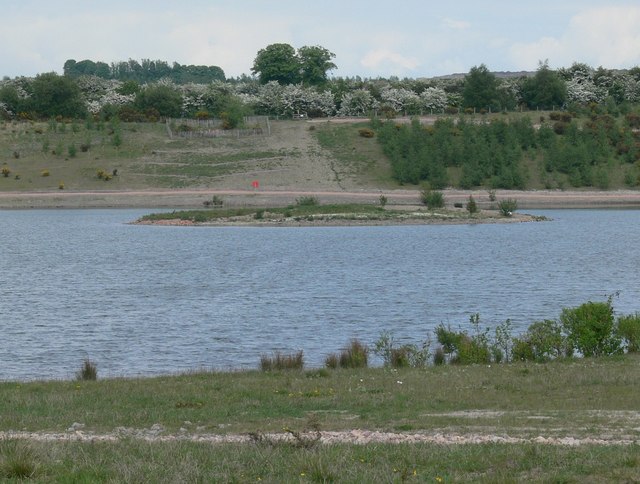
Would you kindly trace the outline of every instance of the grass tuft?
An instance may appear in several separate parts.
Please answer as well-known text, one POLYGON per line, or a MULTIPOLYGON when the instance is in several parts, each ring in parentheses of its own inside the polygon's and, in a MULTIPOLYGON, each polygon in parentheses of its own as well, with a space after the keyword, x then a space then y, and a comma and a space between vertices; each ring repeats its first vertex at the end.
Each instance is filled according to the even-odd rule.
POLYGON ((76 374, 77 379, 83 381, 93 381, 97 380, 97 366, 94 362, 87 358, 84 361, 82 366, 76 374))
POLYGON ((263 355, 260 358, 260 369, 263 371, 297 370, 303 369, 304 365, 303 351, 299 351, 293 354, 283 354, 277 350, 273 356, 263 355))

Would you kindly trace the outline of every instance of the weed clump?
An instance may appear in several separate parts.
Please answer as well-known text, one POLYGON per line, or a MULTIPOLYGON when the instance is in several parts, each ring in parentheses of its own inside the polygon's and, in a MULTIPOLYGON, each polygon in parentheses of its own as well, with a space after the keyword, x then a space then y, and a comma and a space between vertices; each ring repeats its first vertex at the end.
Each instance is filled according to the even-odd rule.
POLYGON ((97 380, 97 376, 98 372, 97 370, 97 366, 94 362, 87 358, 84 361, 82 366, 76 374, 77 379, 83 381, 93 381, 97 380))
POLYGON ((339 354, 330 354, 325 360, 325 366, 332 369, 341 368, 363 368, 368 366, 368 357, 369 349, 357 339, 353 339, 347 348, 343 349, 339 354))
POLYGON ((303 369, 304 365, 303 351, 301 350, 293 354, 283 354, 277 350, 273 356, 265 355, 261 355, 260 360, 260 369, 263 371, 299 370, 303 369))
POLYGON ((30 479, 34 477, 37 471, 36 458, 32 449, 26 440, 8 439, 2 439, 0 442, 0 478, 11 480, 20 480, 30 479))

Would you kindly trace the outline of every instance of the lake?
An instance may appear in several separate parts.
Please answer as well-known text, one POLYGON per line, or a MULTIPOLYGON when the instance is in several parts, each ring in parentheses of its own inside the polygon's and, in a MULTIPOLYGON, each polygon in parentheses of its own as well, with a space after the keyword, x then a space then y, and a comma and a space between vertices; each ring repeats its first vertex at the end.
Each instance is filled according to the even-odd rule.
POLYGON ((589 300, 600 301, 620 290, 613 303, 618 314, 640 311, 640 210, 542 210, 530 212, 552 218, 550 222, 483 225, 442 225, 355 227, 168 227, 127 225, 148 210, 114 210, 46 210, 0 211, 0 285, 0 380, 72 378, 86 357, 96 362, 100 377, 165 374, 201 368, 224 369, 257 368, 261 353, 304 351, 307 367, 321 367, 327 354, 340 350, 354 337, 372 345, 383 330, 390 330, 397 341, 418 343, 430 336, 439 323, 470 330, 469 315, 479 312, 482 326, 493 327, 509 318, 518 334, 537 319, 557 318, 562 308, 576 306, 589 300))

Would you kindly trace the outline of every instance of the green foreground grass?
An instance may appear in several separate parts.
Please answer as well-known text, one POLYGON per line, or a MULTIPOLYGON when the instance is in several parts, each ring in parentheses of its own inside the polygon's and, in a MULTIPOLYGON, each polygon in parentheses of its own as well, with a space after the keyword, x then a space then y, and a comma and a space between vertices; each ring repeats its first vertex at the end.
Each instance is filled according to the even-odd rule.
POLYGON ((89 381, 0 382, 0 431, 63 433, 75 422, 84 424, 83 433, 100 435, 121 428, 145 430, 161 425, 160 436, 179 435, 185 440, 151 442, 130 436, 115 442, 36 442, 13 439, 0 442, 0 475, 11 476, 15 461, 30 463, 37 479, 83 482, 102 481, 173 482, 190 481, 252 482, 259 479, 269 482, 399 482, 405 479, 420 481, 550 481, 576 482, 633 481, 640 479, 640 416, 637 397, 640 386, 640 355, 627 355, 612 358, 563 360, 544 364, 518 363, 503 365, 449 366, 394 370, 385 368, 267 372, 207 372, 151 378, 123 378, 89 381), (588 444, 575 447, 537 444, 534 440, 513 444, 370 444, 304 445, 260 439, 251 444, 215 444, 192 441, 198 437, 214 434, 268 435, 290 429, 298 433, 312 427, 330 431, 357 429, 419 434, 494 435, 534 439, 539 436, 607 439, 611 445, 588 444), (636 441, 631 445, 615 445, 617 440, 636 441))

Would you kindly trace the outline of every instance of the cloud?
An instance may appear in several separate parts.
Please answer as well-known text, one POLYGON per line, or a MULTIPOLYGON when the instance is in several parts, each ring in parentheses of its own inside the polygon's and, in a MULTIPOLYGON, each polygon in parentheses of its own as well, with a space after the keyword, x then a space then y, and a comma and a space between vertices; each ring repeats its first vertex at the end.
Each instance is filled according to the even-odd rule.
POLYGON ((523 69, 533 69, 539 60, 549 59, 551 65, 557 67, 570 65, 574 62, 584 62, 595 67, 600 65, 610 68, 624 68, 640 64, 640 7, 625 6, 586 9, 572 17, 564 33, 557 37, 543 37, 533 42, 513 44, 510 50, 510 57, 517 67, 523 69))
POLYGON ((466 30, 471 27, 471 23, 467 21, 453 19, 446 17, 442 19, 442 25, 447 28, 453 30, 466 30))
POLYGON ((416 58, 411 57, 407 57, 388 49, 382 48, 370 51, 361 59, 360 64, 365 67, 372 70, 378 70, 383 66, 391 64, 393 67, 398 68, 403 71, 409 71, 413 70, 421 64, 416 58))

